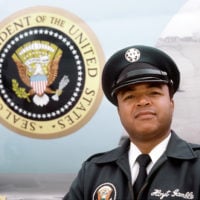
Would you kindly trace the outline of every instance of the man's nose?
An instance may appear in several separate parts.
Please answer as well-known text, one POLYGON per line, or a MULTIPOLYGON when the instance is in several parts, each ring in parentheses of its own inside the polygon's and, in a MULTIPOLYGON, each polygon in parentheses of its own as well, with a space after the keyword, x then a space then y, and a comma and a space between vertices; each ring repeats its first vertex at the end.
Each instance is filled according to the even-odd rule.
POLYGON ((150 104, 150 102, 151 102, 149 97, 145 95, 141 95, 143 96, 138 97, 137 102, 137 106, 145 106, 150 104))

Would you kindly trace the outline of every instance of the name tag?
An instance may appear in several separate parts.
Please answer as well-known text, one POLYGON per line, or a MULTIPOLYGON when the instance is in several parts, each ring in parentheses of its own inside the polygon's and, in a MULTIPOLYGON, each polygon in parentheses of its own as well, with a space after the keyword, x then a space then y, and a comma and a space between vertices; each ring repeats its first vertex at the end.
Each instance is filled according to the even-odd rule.
POLYGON ((171 190, 163 191, 160 189, 154 189, 154 190, 151 194, 151 196, 158 197, 158 199, 164 199, 168 197, 175 197, 173 198, 177 197, 185 199, 194 199, 194 195, 193 192, 189 192, 189 191, 185 193, 181 192, 179 189, 171 190))

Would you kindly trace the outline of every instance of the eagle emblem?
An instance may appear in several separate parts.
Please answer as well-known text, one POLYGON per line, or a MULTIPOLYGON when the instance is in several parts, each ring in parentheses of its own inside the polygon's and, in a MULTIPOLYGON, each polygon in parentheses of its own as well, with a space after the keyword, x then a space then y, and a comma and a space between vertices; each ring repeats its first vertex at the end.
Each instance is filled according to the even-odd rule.
POLYGON ((67 75, 63 75, 62 79, 60 80, 58 89, 54 90, 51 89, 51 86, 55 80, 58 74, 59 63, 62 56, 62 50, 56 45, 52 43, 46 41, 40 40, 36 40, 34 41, 28 42, 22 46, 21 46, 13 53, 12 57, 17 67, 19 76, 22 81, 30 90, 27 92, 25 88, 19 87, 19 83, 14 78, 12 81, 12 88, 16 95, 20 98, 26 98, 29 102, 32 95, 32 99, 33 103, 37 105, 42 107, 48 104, 49 100, 50 100, 49 95, 52 95, 52 100, 57 101, 59 100, 59 96, 61 95, 64 88, 69 83, 69 79, 67 75))

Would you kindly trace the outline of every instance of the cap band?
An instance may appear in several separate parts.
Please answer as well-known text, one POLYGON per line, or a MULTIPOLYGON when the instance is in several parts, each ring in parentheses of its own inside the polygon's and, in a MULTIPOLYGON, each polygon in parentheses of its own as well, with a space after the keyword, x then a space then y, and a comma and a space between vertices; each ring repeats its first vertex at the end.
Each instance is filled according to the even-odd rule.
POLYGON ((131 71, 130 71, 123 75, 119 77, 119 78, 116 83, 117 84, 118 84, 122 81, 126 80, 130 78, 132 78, 136 76, 142 75, 144 78, 144 76, 147 77, 150 75, 154 76, 153 77, 155 76, 162 77, 163 80, 168 80, 168 77, 166 72, 160 70, 154 69, 139 69, 131 71))

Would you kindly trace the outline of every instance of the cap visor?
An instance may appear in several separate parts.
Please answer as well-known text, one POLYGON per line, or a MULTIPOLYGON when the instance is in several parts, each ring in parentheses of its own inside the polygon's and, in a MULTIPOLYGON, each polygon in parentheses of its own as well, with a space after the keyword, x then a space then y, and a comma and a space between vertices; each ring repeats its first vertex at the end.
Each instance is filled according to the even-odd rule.
POLYGON ((167 80, 157 79, 154 77, 147 77, 149 78, 142 77, 144 78, 140 78, 132 80, 126 81, 120 84, 112 90, 111 96, 114 97, 119 90, 121 90, 121 89, 130 85, 136 85, 134 84, 144 83, 155 82, 167 84, 170 83, 167 80))

